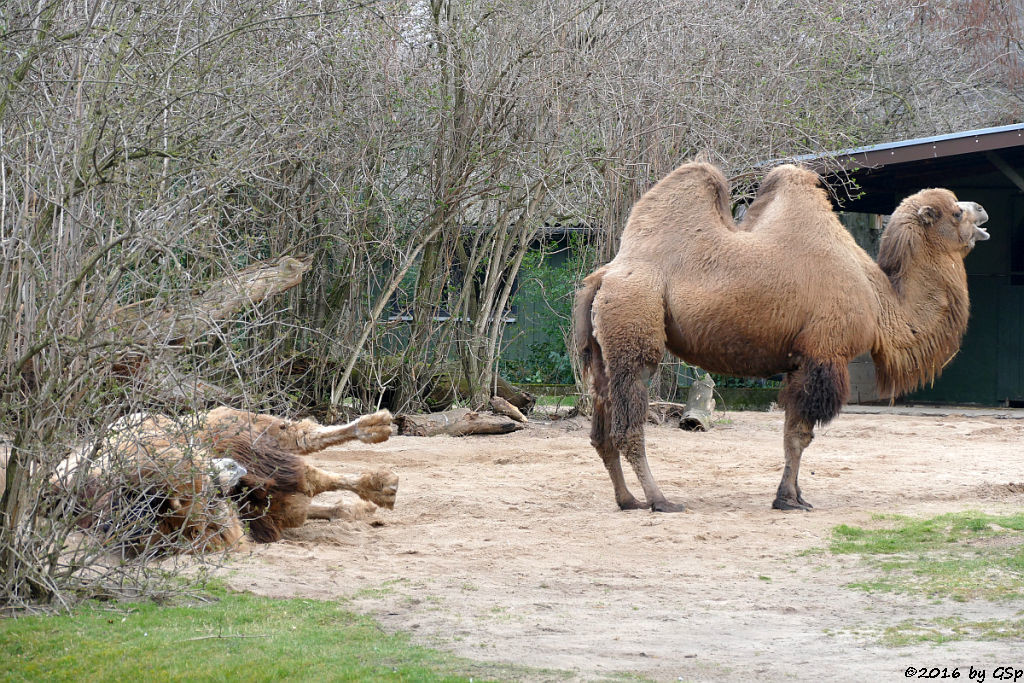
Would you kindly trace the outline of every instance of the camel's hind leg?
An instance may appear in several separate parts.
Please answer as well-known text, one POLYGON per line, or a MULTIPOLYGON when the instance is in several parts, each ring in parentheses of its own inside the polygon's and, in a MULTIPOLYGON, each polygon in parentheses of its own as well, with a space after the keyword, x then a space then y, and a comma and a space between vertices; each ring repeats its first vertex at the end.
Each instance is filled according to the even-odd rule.
POLYGON ((334 474, 308 464, 305 474, 307 496, 314 497, 320 493, 328 491, 345 490, 354 492, 361 498, 382 507, 390 509, 394 507, 398 485, 398 475, 386 470, 379 470, 358 475, 334 474))
MULTIPOLYGON (((648 405, 647 388, 640 373, 636 373, 632 378, 622 378, 619 388, 615 389, 616 379, 614 372, 612 376, 613 423, 612 427, 613 441, 632 467, 644 490, 648 505, 653 512, 680 512, 685 510, 685 505, 668 501, 658 486, 649 468, 646 456, 644 426, 648 405)), ((648 376, 649 370, 642 374, 648 376)))
MULTIPOLYGON (((663 356, 665 347, 665 320, 664 305, 656 285, 633 273, 632 279, 625 281, 606 277, 595 299, 595 335, 601 348, 607 381, 609 430, 611 445, 628 460, 643 488, 648 505, 653 511, 674 512, 685 510, 685 506, 669 502, 661 492, 649 468, 645 451, 644 428, 648 405, 648 396, 645 382, 663 356)), ((614 465, 605 461, 615 482, 614 465)))
POLYGON ((643 501, 638 501, 628 489, 625 481, 618 449, 614 446, 610 437, 606 401, 601 398, 595 398, 595 402, 591 428, 591 442, 600 456, 608 472, 613 484, 616 502, 621 510, 643 509, 649 506, 643 501))

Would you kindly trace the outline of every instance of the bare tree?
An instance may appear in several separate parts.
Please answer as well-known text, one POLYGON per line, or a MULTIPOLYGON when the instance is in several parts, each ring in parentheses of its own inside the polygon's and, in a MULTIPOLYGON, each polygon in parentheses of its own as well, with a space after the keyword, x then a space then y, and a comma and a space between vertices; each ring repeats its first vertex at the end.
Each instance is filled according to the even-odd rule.
POLYGON ((1019 106, 1016 80, 993 78, 986 65, 1012 59, 1017 29, 1000 19, 1016 6, 996 3, 968 25, 950 21, 951 6, 884 0, 859 3, 779 0, 637 2, 590 0, 415 1, 152 2, 11 0, 0 11, 0 434, 10 445, 0 516, 0 569, 15 580, 2 601, 63 600, 105 584, 92 559, 64 562, 75 527, 51 527, 42 493, 58 458, 84 444, 98 443, 111 419, 132 409, 204 407, 210 401, 199 384, 218 386, 217 399, 282 412, 363 410, 383 401, 411 410, 458 386, 474 405, 490 398, 521 261, 545 223, 589 225, 591 242, 581 270, 611 255, 629 209, 645 188, 684 159, 704 153, 749 188, 762 162, 912 135, 1004 122, 1019 106), (183 339, 128 336, 116 310, 134 310, 137 321, 152 320, 251 264, 304 254, 312 258, 301 284, 284 296, 245 308, 183 339), (180 378, 172 405, 164 379, 180 378))

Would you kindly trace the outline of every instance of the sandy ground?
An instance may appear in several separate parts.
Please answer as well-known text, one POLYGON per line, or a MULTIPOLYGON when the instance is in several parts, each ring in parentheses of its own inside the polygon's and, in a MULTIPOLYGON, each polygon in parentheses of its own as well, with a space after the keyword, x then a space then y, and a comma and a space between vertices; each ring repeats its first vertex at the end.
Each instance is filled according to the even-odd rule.
POLYGON ((868 525, 876 512, 926 516, 967 509, 1002 512, 1024 508, 1024 420, 988 415, 843 415, 819 433, 804 457, 801 486, 814 511, 783 513, 769 509, 782 469, 782 413, 730 413, 710 433, 687 433, 671 426, 648 428, 648 456, 666 496, 687 503, 687 512, 673 515, 617 511, 606 472, 589 444, 587 420, 534 421, 526 431, 504 436, 456 438, 395 437, 383 444, 334 449, 318 465, 342 472, 387 465, 402 477, 396 510, 379 512, 371 521, 311 522, 284 541, 238 554, 224 570, 232 587, 266 595, 351 599, 351 606, 376 618, 386 629, 409 631, 418 642, 471 658, 555 670, 524 673, 522 678, 593 680, 632 674, 663 680, 898 680, 907 668, 958 667, 992 670, 1004 664, 1024 668, 1024 643, 974 641, 892 648, 879 644, 885 627, 951 615, 970 620, 1020 618, 1022 604, 936 602, 917 596, 863 593, 843 585, 874 574, 858 557, 804 552, 825 547, 835 524, 868 525))

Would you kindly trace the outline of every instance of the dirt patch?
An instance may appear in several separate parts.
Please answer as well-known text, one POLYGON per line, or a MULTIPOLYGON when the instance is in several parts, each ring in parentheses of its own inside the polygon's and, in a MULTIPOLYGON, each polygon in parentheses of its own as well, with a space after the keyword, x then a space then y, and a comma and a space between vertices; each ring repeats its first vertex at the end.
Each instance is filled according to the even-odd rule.
POLYGON ((863 593, 843 586, 872 574, 859 558, 813 552, 826 546, 832 526, 869 524, 875 512, 926 516, 967 509, 1002 513, 1024 507, 1023 421, 963 416, 843 415, 822 430, 805 454, 800 487, 816 509, 808 513, 771 511, 770 507, 782 470, 782 415, 777 413, 732 413, 710 433, 685 432, 668 425, 648 429, 648 459, 665 494, 688 505, 686 513, 671 515, 617 511, 610 482, 588 439, 586 419, 532 423, 527 431, 501 436, 454 438, 397 437, 374 447, 338 448, 316 464, 343 472, 388 465, 402 477, 396 509, 367 520, 311 522, 282 542, 238 554, 226 570, 231 586, 265 595, 345 598, 389 629, 410 631, 419 642, 470 657, 570 672, 570 677, 591 680, 625 672, 663 680, 834 680, 903 678, 905 668, 1022 665, 1019 642, 970 642, 890 648, 878 644, 880 631, 897 623, 954 615, 964 620, 1019 618, 1020 604, 931 602, 914 596, 863 593))

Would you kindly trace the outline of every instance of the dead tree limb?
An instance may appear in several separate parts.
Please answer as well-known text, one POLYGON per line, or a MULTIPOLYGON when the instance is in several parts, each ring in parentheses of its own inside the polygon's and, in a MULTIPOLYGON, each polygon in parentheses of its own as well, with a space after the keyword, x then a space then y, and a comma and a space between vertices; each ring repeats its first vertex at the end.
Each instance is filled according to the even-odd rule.
POLYGON ((708 431, 712 425, 712 419, 715 406, 714 392, 715 382, 706 372, 704 377, 694 381, 689 390, 686 406, 686 410, 680 422, 680 428, 690 431, 708 431))
POLYGON ((182 301, 152 311, 152 301, 144 301, 119 308, 113 312, 115 328, 121 337, 131 339, 143 345, 154 342, 162 344, 182 344, 201 335, 239 311, 282 293, 301 283, 304 274, 311 267, 312 257, 283 256, 269 261, 258 263, 214 281, 204 292, 182 301))

